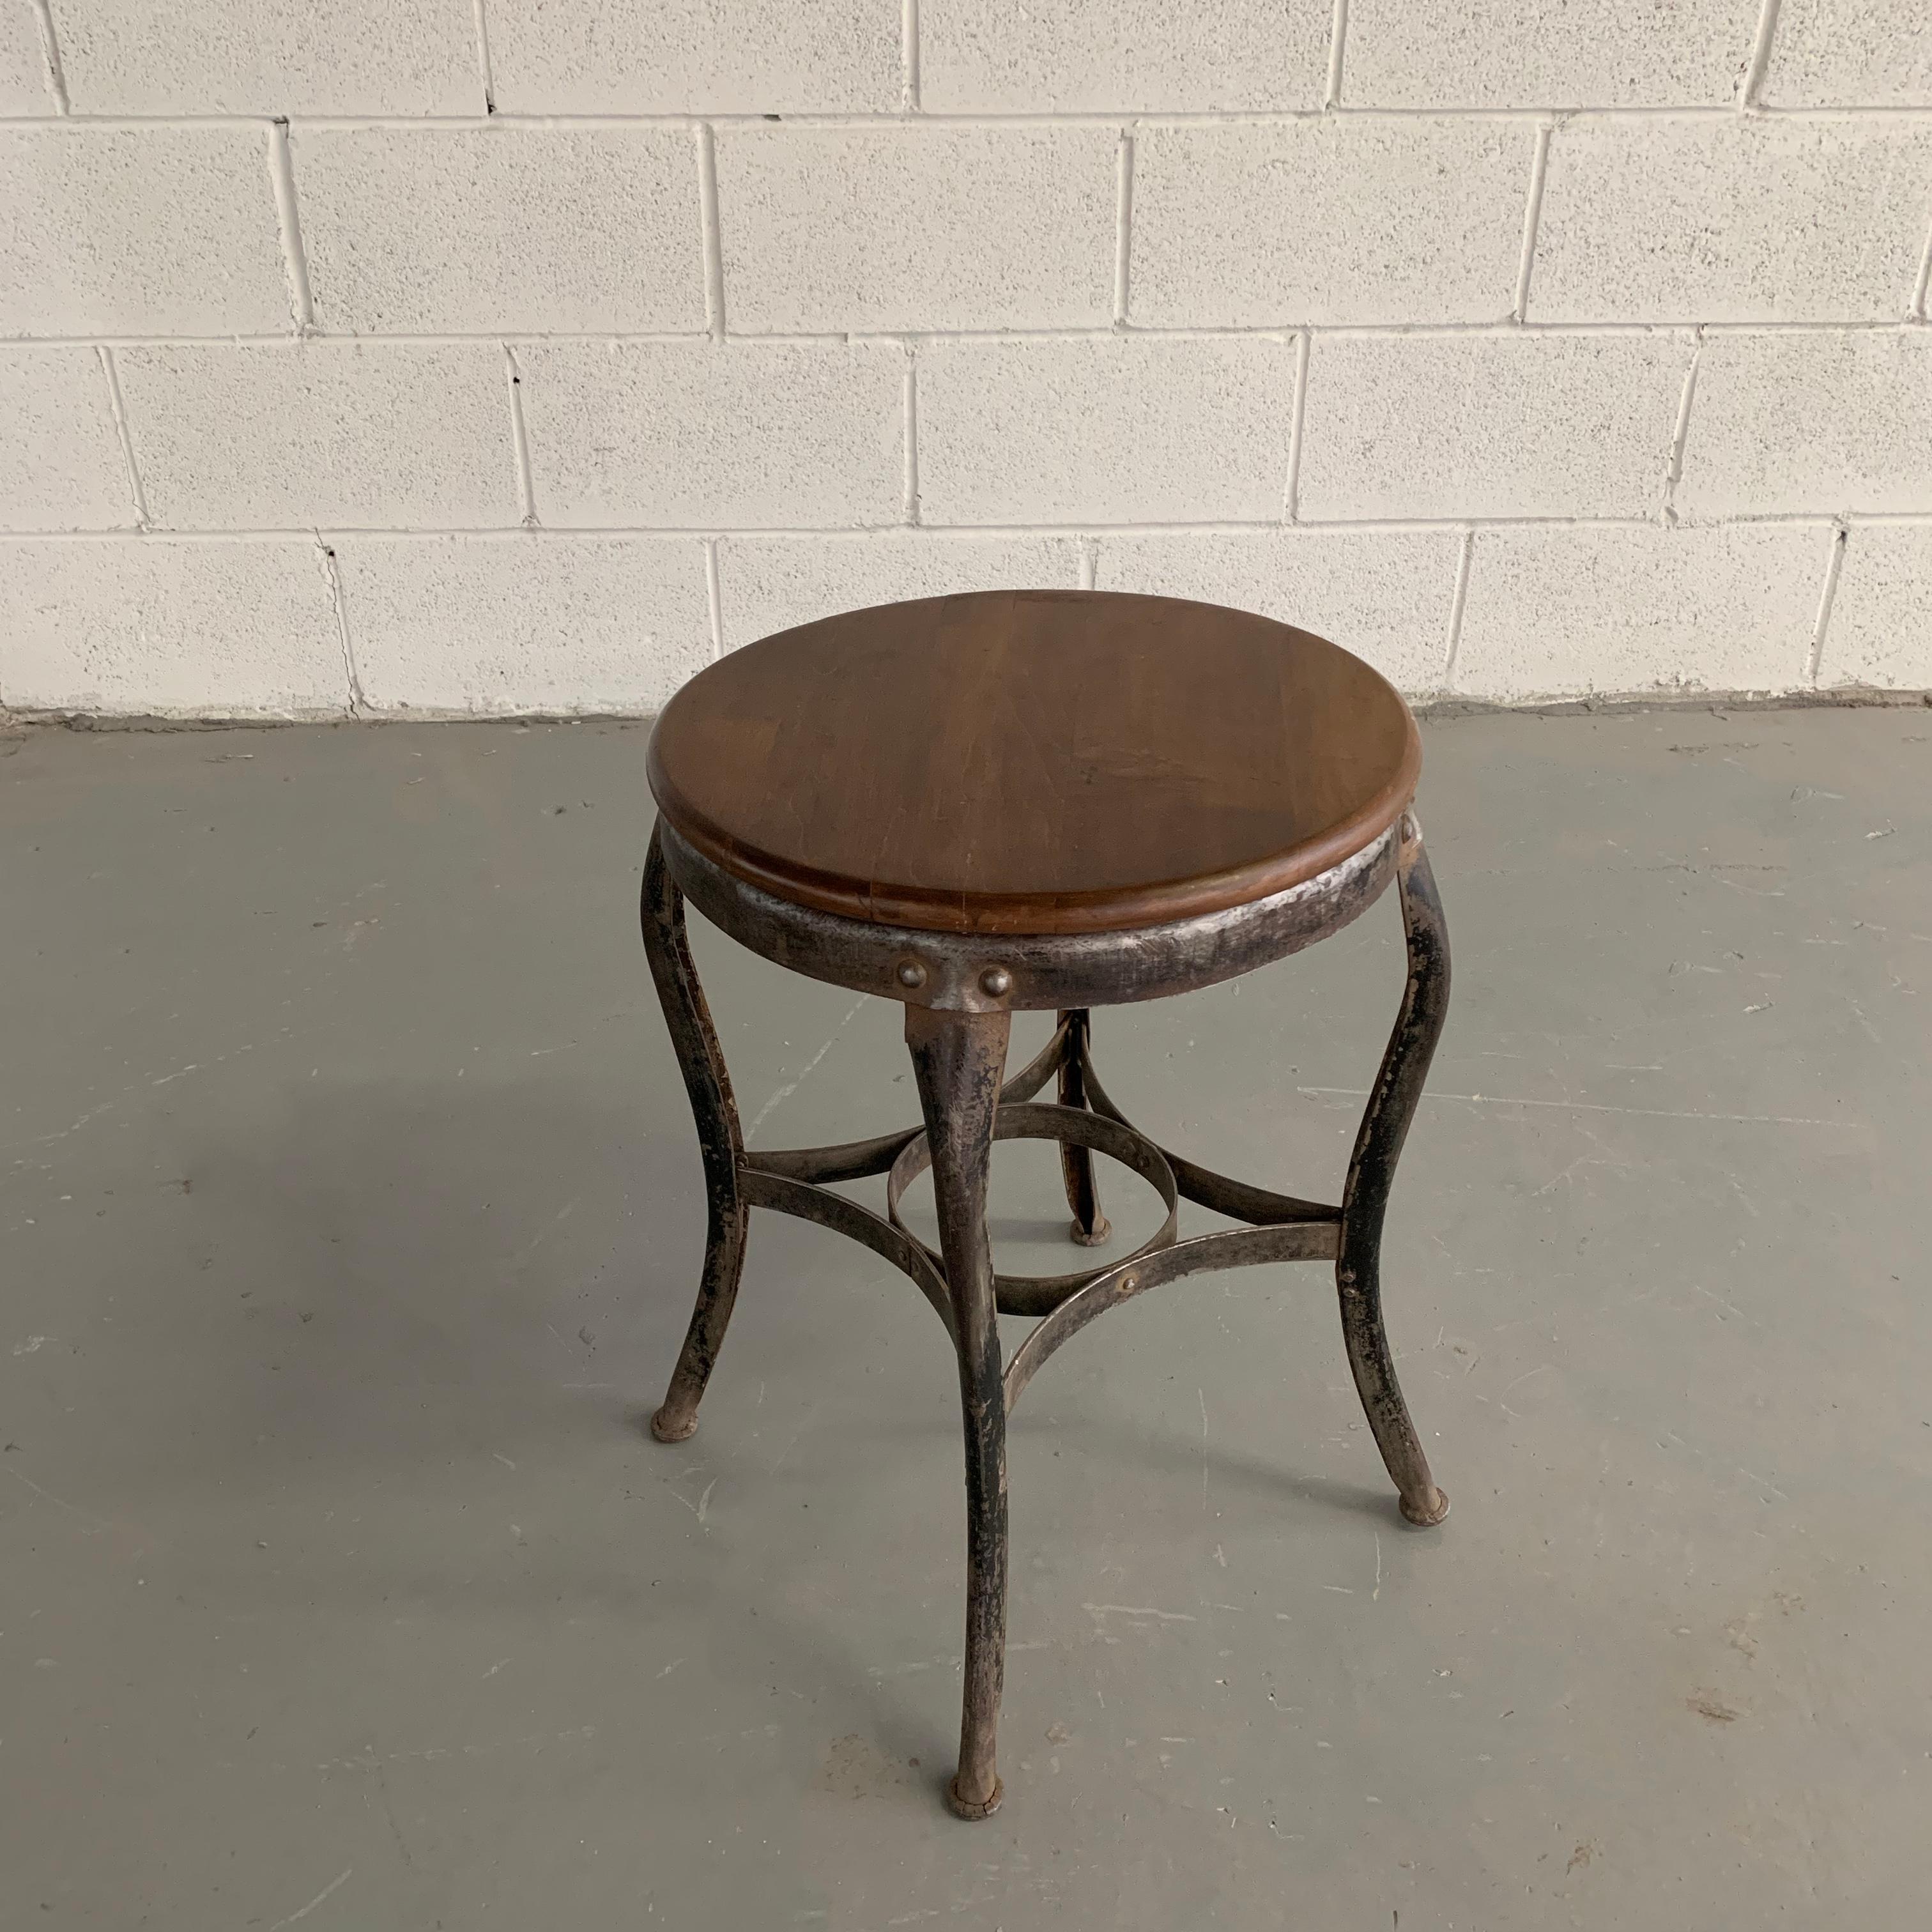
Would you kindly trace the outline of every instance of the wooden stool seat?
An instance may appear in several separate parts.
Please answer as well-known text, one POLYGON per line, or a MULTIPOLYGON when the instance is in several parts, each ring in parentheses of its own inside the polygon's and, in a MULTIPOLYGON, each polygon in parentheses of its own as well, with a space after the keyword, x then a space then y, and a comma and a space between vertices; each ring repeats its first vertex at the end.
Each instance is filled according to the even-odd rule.
POLYGON ((1031 590, 962 595, 860 610, 780 633, 734 652, 687 682, 665 710, 652 742, 649 779, 666 822, 686 844, 727 872, 784 900, 874 923, 933 932, 1059 934, 1129 930, 1246 904, 1318 876, 1366 848, 1393 825, 1414 793, 1420 760, 1416 728, 1397 693, 1368 665, 1318 636, 1250 614, 1162 597, 1031 590))

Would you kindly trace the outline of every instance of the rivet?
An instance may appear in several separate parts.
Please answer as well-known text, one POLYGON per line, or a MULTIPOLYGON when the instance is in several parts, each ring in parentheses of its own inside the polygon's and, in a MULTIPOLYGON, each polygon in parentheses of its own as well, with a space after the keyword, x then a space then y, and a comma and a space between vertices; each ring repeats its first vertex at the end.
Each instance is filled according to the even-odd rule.
POLYGON ((898 966, 896 976, 899 984, 908 988, 917 988, 925 983, 927 976, 925 967, 916 960, 907 960, 898 966))
POLYGON ((995 966, 987 968, 980 976, 980 987, 988 995, 995 998, 1003 997, 1010 991, 1012 982, 1010 971, 1001 967, 995 966))
POLYGON ((1124 1294, 1130 1294, 1138 1287, 1138 1276, 1133 1273, 1130 1273, 1120 1278, 1118 1290, 1124 1294))

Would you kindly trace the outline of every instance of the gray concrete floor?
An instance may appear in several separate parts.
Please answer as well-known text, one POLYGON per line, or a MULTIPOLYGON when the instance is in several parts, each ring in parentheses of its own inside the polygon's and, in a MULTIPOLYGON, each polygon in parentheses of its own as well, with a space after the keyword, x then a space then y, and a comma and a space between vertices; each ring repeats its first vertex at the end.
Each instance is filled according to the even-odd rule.
MULTIPOLYGON (((956 1726, 962 1520, 954 1380, 942 1334, 909 1283, 830 1233, 759 1216, 736 1322, 694 1440, 666 1448, 640 1434, 682 1332, 701 1245, 699 1162, 634 939, 634 876, 647 820, 640 727, 314 728, 152 736, 32 733, 1 740, 0 1924, 172 1928, 1045 1926, 1390 1928, 1886 1927, 1922 1924, 1932 1726, 1925 1498, 1932 1453, 1924 1229, 1932 976, 1932 713, 1879 710, 1468 718, 1430 724, 1424 808, 1457 944, 1457 1000, 1393 1207, 1388 1286, 1402 1375, 1455 1514, 1439 1532, 1406 1530, 1355 1403, 1321 1268, 1204 1277, 1146 1296, 1082 1336, 1033 1386, 1011 1442, 1014 1564, 1001 1814, 969 1827, 940 1808, 956 1726)), ((1389 906, 1335 941, 1234 987, 1099 1018, 1100 1064, 1130 1112, 1200 1158, 1276 1185, 1333 1192, 1401 976, 1389 906)), ((696 940, 754 1144, 856 1136, 916 1112, 893 1009, 790 977, 700 928, 696 940)), ((1000 1148, 995 1232, 1012 1265, 1068 1264, 1051 1152, 1000 1148)), ((1108 1172, 1122 1238, 1151 1223, 1151 1198, 1108 1172)))

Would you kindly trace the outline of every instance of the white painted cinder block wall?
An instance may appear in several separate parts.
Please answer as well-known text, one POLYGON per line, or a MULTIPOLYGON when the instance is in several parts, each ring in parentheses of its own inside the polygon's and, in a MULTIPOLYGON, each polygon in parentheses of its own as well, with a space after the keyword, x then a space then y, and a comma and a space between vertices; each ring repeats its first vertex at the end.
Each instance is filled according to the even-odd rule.
POLYGON ((1027 584, 1160 590, 1258 608, 1330 634, 1416 692, 1483 697, 1932 685, 1932 6, 1925 0, 0 0, 0 701, 17 710, 218 715, 650 710, 719 651, 832 609, 962 587, 1027 584))

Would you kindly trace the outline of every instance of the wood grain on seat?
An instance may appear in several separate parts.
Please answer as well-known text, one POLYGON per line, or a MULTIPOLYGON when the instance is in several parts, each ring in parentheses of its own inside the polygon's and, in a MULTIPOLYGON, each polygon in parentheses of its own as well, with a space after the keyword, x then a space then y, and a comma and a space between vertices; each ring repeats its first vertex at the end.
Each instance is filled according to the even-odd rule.
POLYGON ((665 819, 689 844, 730 872, 793 902, 874 922, 939 931, 1056 934, 1135 928, 1240 904, 1310 878, 1372 843, 1412 799, 1420 766, 1415 724, 1397 693, 1369 666, 1323 638, 1253 614, 1167 598, 1078 591, 983 592, 877 607, 796 627, 736 651, 687 682, 664 711, 650 744, 649 782, 665 819))

